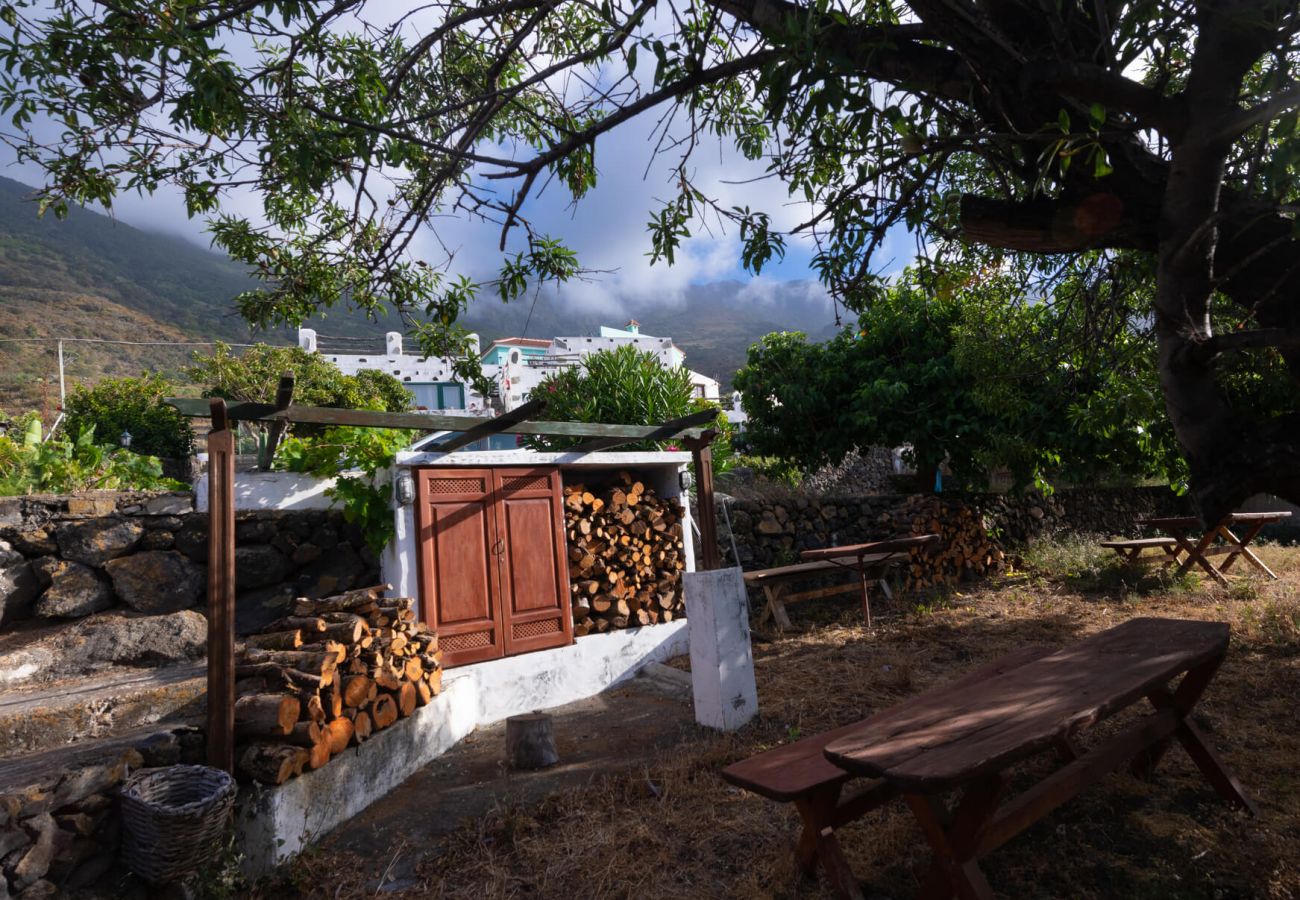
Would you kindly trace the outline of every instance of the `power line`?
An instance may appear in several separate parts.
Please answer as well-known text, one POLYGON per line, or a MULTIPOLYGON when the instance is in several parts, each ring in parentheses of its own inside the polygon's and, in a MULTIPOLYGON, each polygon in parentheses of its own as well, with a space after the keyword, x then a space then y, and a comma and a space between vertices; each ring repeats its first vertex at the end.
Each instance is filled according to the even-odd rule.
POLYGON ((0 343, 31 342, 112 344, 116 345, 139 346, 175 346, 179 347, 202 346, 214 346, 221 343, 232 347, 251 348, 259 346, 259 344, 237 343, 218 341, 196 342, 161 341, 133 341, 106 339, 54 337, 31 337, 29 338, 0 338, 0 343))

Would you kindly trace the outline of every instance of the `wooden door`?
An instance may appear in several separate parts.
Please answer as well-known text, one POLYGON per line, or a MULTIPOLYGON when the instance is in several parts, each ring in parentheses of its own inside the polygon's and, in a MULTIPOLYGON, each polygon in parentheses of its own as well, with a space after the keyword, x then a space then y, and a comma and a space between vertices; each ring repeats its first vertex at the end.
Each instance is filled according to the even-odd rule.
POLYGON ((445 666, 454 666, 572 643, 572 621, 569 600, 566 544, 564 539, 560 476, 557 468, 418 469, 417 514, 422 619, 438 632, 445 666))
POLYGON ((419 559, 422 619, 439 634, 439 644, 444 652, 444 665, 451 666, 501 657, 506 652, 501 637, 497 559, 501 551, 496 531, 492 469, 419 469, 417 483, 419 559))
POLYGON ((566 543, 564 537, 560 472, 554 468, 502 468, 493 470, 498 534, 504 551, 498 556, 500 594, 505 652, 509 655, 566 645, 572 642, 572 620, 569 598, 566 543))

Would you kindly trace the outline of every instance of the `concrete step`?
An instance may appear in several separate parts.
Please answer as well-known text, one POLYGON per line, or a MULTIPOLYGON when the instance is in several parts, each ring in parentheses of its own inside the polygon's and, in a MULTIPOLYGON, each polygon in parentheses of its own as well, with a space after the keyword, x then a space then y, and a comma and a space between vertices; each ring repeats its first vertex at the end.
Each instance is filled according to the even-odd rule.
POLYGON ((164 720, 179 720, 202 715, 206 683, 203 663, 144 669, 119 669, 100 674, 19 688, 8 688, 0 694, 0 759, 92 740, 118 736, 164 720))

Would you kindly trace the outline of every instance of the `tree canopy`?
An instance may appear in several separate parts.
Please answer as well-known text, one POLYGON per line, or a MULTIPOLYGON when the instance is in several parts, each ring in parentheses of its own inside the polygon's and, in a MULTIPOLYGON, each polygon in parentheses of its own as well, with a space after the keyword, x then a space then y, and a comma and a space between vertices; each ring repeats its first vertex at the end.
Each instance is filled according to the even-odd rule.
POLYGON ((1215 519, 1251 493, 1266 489, 1300 501, 1300 420, 1294 408, 1268 417, 1238 403, 1224 376, 1243 353, 1257 369, 1278 360, 1300 373, 1300 263, 1293 217, 1300 157, 1296 36, 1300 12, 1289 0, 1045 3, 1022 0, 493 0, 481 3, 441 0, 397 9, 368 0, 313 4, 290 0, 140 0, 127 4, 72 0, 2 0, 0 104, 12 120, 3 138, 47 172, 47 202, 110 201, 118 191, 180 185, 192 214, 210 216, 215 241, 265 279, 265 289, 240 298, 253 322, 294 322, 323 306, 392 304, 421 323, 429 350, 464 350, 466 336, 453 325, 468 298, 484 287, 515 298, 535 280, 572 278, 581 264, 556 238, 533 228, 525 201, 551 181, 580 198, 599 178, 599 137, 638 116, 657 118, 660 149, 680 162, 676 193, 649 216, 651 253, 670 262, 684 237, 709 221, 731 223, 742 237, 744 264, 756 271, 786 247, 766 211, 722 206, 692 182, 691 155, 715 137, 766 166, 814 209, 799 230, 817 241, 816 267, 823 281, 853 309, 870 304, 878 271, 873 253, 895 225, 916 230, 937 256, 964 252, 1050 282, 1112 265, 1123 250, 1151 259, 1155 288, 1148 294, 1162 395, 1206 517, 1215 519), (499 223, 504 257, 499 276, 482 284, 409 252, 417 230, 455 212, 499 223), (255 216, 225 204, 233 189, 256 192, 262 202, 255 216), (1216 325, 1215 295, 1229 303, 1231 328, 1216 325))
POLYGON ((809 343, 801 333, 776 333, 750 348, 748 364, 735 377, 750 418, 745 436, 755 452, 791 461, 806 469, 840 461, 848 452, 867 446, 910 445, 919 487, 929 490, 939 464, 946 464, 959 484, 980 485, 995 468, 1008 467, 1019 483, 1045 487, 1058 480, 1156 476, 1178 485, 1186 477, 1158 396, 1151 347, 1132 322, 1109 336, 1104 349, 1062 340, 1079 329, 1068 321, 1078 308, 1051 296, 1025 301, 1015 278, 919 268, 907 271, 867 306, 856 326, 823 343, 809 343))

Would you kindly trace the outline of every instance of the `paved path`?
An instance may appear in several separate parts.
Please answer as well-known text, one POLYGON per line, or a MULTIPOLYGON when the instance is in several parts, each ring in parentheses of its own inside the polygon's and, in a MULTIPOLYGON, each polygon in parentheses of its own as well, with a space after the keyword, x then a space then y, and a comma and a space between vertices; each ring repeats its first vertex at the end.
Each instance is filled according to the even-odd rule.
POLYGON ((596 777, 642 765, 664 749, 673 746, 695 729, 689 692, 658 678, 639 678, 597 696, 548 710, 554 719, 554 728, 561 761, 556 767, 532 772, 515 772, 504 767, 505 722, 478 729, 450 751, 415 774, 385 798, 323 839, 322 850, 343 849, 375 862, 374 883, 378 889, 395 890, 416 886, 415 869, 421 861, 437 852, 438 838, 458 827, 463 821, 480 817, 503 801, 534 803, 555 792, 581 786, 596 777), (377 883, 387 869, 383 886, 377 883))

